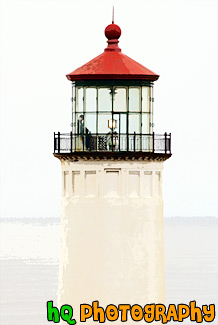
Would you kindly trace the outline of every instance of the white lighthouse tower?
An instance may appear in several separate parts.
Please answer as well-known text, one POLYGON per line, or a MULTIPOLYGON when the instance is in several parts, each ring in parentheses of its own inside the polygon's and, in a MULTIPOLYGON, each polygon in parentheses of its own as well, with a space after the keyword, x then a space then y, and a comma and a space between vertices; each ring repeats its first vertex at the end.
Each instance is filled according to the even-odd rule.
POLYGON ((106 27, 105 32, 108 44, 103 53, 66 76, 72 83, 73 94, 72 99, 72 131, 68 134, 54 133, 54 156, 61 160, 62 176, 61 230, 61 249, 59 295, 60 305, 68 304, 73 307, 75 320, 79 321, 79 305, 85 303, 90 304, 98 299, 100 305, 105 308, 109 304, 135 304, 164 303, 164 256, 162 178, 163 162, 171 156, 171 134, 156 135, 153 130, 153 83, 159 76, 122 53, 118 45, 121 30, 119 26, 113 23, 106 27))

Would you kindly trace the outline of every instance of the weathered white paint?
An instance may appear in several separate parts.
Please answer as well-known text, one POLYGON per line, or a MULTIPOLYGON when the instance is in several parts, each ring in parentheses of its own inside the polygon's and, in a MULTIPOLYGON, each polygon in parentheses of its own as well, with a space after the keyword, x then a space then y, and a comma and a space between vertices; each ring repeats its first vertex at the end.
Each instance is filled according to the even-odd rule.
POLYGON ((59 293, 59 305, 70 304, 74 309, 74 316, 79 323, 79 305, 85 303, 91 304, 93 300, 98 300, 100 305, 105 307, 109 304, 139 304, 143 306, 150 303, 164 303, 164 262, 163 219, 163 207, 161 183, 163 163, 139 161, 130 162, 124 161, 80 161, 76 162, 62 161, 63 190, 61 214, 61 247, 59 293))

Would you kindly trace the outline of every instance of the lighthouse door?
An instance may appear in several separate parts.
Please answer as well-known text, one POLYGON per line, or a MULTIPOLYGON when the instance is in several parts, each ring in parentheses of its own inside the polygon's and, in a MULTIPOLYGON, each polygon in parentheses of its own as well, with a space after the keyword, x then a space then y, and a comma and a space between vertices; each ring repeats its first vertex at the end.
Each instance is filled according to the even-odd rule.
POLYGON ((127 149, 127 117, 126 113, 114 113, 113 116, 113 118, 116 122, 116 128, 114 129, 115 137, 117 134, 117 151, 126 151, 127 149))

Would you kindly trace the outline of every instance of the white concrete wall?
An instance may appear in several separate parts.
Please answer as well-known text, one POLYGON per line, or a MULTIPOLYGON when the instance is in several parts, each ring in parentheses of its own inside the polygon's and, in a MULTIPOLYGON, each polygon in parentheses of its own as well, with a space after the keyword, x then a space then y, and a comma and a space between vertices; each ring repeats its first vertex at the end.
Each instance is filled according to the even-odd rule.
POLYGON ((164 266, 163 213, 162 191, 161 187, 163 162, 123 161, 86 161, 70 162, 64 161, 62 167, 63 189, 61 219, 61 248, 59 294, 59 305, 68 304, 73 305, 75 318, 79 321, 79 305, 85 303, 91 304, 93 300, 98 300, 100 305, 105 307, 109 304, 139 304, 143 306, 150 303, 164 303, 164 266))

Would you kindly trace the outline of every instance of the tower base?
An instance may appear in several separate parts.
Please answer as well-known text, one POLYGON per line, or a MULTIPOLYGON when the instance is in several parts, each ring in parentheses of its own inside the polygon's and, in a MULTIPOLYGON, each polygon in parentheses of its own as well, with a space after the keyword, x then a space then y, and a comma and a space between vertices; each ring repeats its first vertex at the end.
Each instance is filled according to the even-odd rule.
MULTIPOLYGON (((73 316, 79 323, 80 315, 80 304, 88 304, 92 306, 92 302, 98 300, 100 306, 104 308, 110 304, 117 306, 121 304, 138 304, 142 306, 153 303, 164 303, 164 249, 163 226, 162 175, 163 162, 149 161, 80 161, 75 162, 69 161, 62 161, 63 194, 61 208, 61 250, 59 284, 59 305, 68 304, 72 306, 74 312, 73 316)), ((92 319, 86 321, 90 323, 92 319)))

